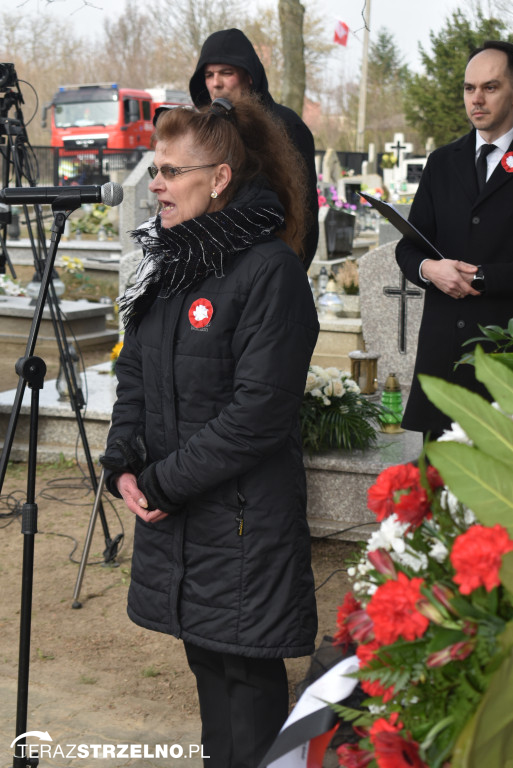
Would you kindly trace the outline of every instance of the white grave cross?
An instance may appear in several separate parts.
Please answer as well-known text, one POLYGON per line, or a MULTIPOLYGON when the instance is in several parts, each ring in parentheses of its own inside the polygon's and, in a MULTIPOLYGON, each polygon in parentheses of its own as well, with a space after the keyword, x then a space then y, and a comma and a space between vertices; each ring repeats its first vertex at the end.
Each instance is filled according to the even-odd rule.
POLYGON ((404 142, 404 135, 401 133, 395 133, 393 142, 389 142, 385 143, 385 151, 388 153, 393 153, 397 159, 396 166, 400 169, 404 160, 404 155, 411 154, 413 147, 412 143, 404 142))

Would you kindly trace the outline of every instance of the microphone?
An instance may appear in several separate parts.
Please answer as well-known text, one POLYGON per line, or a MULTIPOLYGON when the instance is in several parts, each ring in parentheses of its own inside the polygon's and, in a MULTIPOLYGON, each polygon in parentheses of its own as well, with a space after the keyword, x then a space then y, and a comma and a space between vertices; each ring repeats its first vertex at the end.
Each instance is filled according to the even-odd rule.
POLYGON ((48 187, 19 187, 5 188, 0 191, 0 202, 12 205, 61 203, 60 207, 65 208, 67 199, 76 205, 77 199, 80 205, 86 203, 103 203, 108 206, 117 206, 123 201, 123 190, 120 184, 113 182, 108 182, 101 186, 89 185, 84 185, 48 187))

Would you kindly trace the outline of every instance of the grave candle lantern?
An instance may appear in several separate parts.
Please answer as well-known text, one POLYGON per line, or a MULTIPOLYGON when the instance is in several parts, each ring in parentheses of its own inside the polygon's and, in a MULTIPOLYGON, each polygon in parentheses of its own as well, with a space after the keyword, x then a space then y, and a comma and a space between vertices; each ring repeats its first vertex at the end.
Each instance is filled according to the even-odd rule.
POLYGON ((383 432, 392 433, 399 433, 405 431, 400 427, 403 413, 402 398, 400 385, 395 373, 390 373, 385 381, 385 385, 381 400, 383 406, 389 410, 380 417, 383 432))
POLYGON ((360 350, 356 350, 348 354, 351 361, 351 377, 358 385, 362 394, 374 394, 378 388, 377 375, 377 362, 380 355, 374 352, 364 352, 360 350))

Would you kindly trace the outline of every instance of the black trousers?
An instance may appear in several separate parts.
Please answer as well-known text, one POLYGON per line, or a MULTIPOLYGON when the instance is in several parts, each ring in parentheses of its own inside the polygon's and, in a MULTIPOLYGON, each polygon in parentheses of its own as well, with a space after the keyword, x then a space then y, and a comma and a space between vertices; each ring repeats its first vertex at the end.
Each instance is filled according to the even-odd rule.
POLYGON ((257 768, 288 716, 288 681, 283 659, 257 659, 205 650, 188 643, 184 643, 189 665, 196 678, 202 724, 202 738, 204 765, 210 768, 257 768))

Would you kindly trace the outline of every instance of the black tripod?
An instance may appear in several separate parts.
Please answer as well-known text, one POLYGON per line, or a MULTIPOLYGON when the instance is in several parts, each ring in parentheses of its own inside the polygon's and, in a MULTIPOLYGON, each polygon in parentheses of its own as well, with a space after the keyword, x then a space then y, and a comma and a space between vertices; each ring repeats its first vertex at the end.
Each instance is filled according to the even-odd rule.
MULTIPOLYGON (((33 356, 45 304, 49 306, 61 363, 68 389, 71 406, 75 414, 87 461, 92 487, 95 492, 104 530, 106 546, 104 553, 105 562, 114 562, 122 534, 111 540, 99 495, 99 488, 87 440, 81 409, 85 404, 82 392, 78 385, 52 278, 57 250, 67 217, 81 205, 80 187, 64 188, 52 204, 54 217, 49 250, 47 247, 40 206, 35 206, 38 241, 33 236, 27 205, 23 206, 37 272, 42 282, 35 308, 24 356, 17 361, 16 368, 19 380, 0 459, 0 493, 2 489, 26 386, 32 390, 31 400, 27 489, 27 500, 22 509, 22 532, 24 536, 20 630, 18 688, 15 749, 12 768, 25 768, 38 765, 39 759, 28 755, 26 740, 32 598, 34 551, 34 538, 37 531, 37 505, 35 501, 35 491, 39 405, 39 392, 43 388, 46 365, 41 358, 33 356)), ((0 99, 0 148, 5 139, 6 149, 2 152, 4 164, 4 183, 7 188, 10 175, 10 165, 14 167, 14 177, 18 187, 23 176, 35 187, 35 182, 28 170, 27 138, 20 107, 22 93, 12 90, 13 83, 9 82, 6 97, 0 99), (6 114, 12 106, 16 106, 16 119, 10 119, 6 114)), ((6 222, 1 236, 2 244, 0 259, 7 254, 5 243, 6 222)), ((5 272, 5 259, 0 264, 0 271, 5 272)), ((14 65, 0 65, 4 69, 11 66, 15 78, 14 65)), ((122 196, 113 204, 119 204, 122 196)))
POLYGON ((46 368, 44 361, 33 354, 44 307, 48 294, 58 243, 62 234, 67 216, 75 208, 67 208, 72 201, 64 200, 67 210, 56 210, 50 248, 41 281, 41 288, 35 309, 24 357, 17 361, 16 368, 19 378, 16 396, 0 463, 1 484, 3 484, 8 456, 26 385, 32 390, 31 401, 29 450, 27 484, 27 500, 22 509, 22 533, 24 537, 21 604, 18 685, 16 728, 16 742, 12 768, 25 768, 38 765, 39 759, 27 756, 27 744, 25 738, 20 738, 27 730, 28 681, 29 675, 34 549, 34 538, 37 531, 37 505, 35 501, 35 491, 38 423, 39 407, 39 392, 43 387, 46 368))
MULTIPOLYGON (((29 181, 30 186, 35 186, 37 173, 35 157, 31 153, 21 107, 23 100, 13 65, 0 65, 2 73, 6 72, 7 84, 5 95, 0 100, 0 143, 6 142, 3 153, 3 187, 8 188, 12 166, 15 186, 20 186, 23 177, 29 181), (14 108, 15 118, 8 117, 9 111, 14 108)), ((98 482, 88 443, 81 410, 85 405, 83 393, 78 383, 72 356, 52 279, 54 273, 52 268, 47 298, 61 365, 66 382, 71 407, 75 414, 93 491, 98 494, 98 482)), ((42 212, 39 205, 35 206, 36 237, 33 231, 27 205, 23 205, 24 216, 33 254, 36 273, 41 280, 48 258, 42 212)), ((105 564, 114 564, 122 535, 111 538, 101 498, 98 502, 98 510, 103 530, 105 545, 103 555, 105 564)), ((10 454, 15 433, 10 424, 18 419, 21 403, 15 402, 8 429, 9 443, 5 440, 0 467, 0 491, 3 485, 7 461, 3 462, 4 456, 10 454)), ((5 272, 5 263, 9 263, 11 273, 16 277, 5 246, 8 214, 0 235, 1 246, 0 261, 0 272, 5 272)), ((67 199, 59 197, 59 207, 61 211, 66 209, 62 207, 69 200, 68 215, 80 206, 80 201, 76 199, 76 188, 71 187, 65 191, 67 199)))

